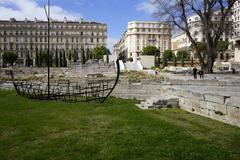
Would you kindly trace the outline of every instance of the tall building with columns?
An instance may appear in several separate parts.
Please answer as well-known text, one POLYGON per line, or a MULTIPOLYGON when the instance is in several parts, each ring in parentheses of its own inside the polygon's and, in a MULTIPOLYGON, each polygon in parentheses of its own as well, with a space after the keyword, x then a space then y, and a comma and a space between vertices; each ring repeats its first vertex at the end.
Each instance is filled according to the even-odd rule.
POLYGON ((125 54, 127 58, 133 58, 133 61, 136 61, 138 57, 142 54, 144 46, 145 47, 151 45, 151 46, 155 46, 160 49, 161 52, 171 49, 171 28, 169 24, 165 22, 157 22, 137 21, 132 21, 128 23, 128 25, 127 29, 124 33, 121 38, 118 42, 114 47, 114 53, 117 54, 125 54))
MULTIPOLYGON (((0 64, 2 67, 2 54, 7 51, 12 51, 18 54, 18 58, 17 63, 20 65, 25 66, 27 56, 30 57, 31 65, 35 66, 36 52, 40 50, 48 50, 48 22, 36 19, 32 21, 27 19, 23 21, 18 21, 12 17, 10 20, 1 20, 0 23, 0 64)), ((84 20, 76 21, 70 21, 65 18, 64 21, 51 20, 50 43, 50 50, 52 51, 57 49, 62 50, 68 51, 69 50, 92 49, 98 46, 107 46, 107 25, 104 23, 92 22, 82 21, 84 20)))

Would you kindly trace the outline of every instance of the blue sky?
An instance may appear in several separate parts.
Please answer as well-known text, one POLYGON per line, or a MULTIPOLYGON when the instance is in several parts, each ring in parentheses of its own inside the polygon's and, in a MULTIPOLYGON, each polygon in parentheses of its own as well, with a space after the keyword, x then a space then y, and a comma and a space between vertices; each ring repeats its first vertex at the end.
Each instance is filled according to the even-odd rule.
MULTIPOLYGON (((51 0, 52 10, 52 14, 53 18, 62 20, 64 16, 68 17, 69 19, 76 20, 82 18, 86 20, 90 20, 103 22, 107 23, 108 27, 108 46, 111 50, 113 43, 120 38, 122 34, 126 29, 128 21, 139 20, 154 20, 151 15, 151 14, 154 9, 154 7, 149 4, 147 0, 51 0)), ((47 0, 0 0, 0 12, 1 10, 0 19, 8 19, 11 17, 16 17, 16 19, 22 19, 27 18, 32 19, 36 17, 40 19, 44 19, 44 13, 42 7, 47 4, 47 0)))

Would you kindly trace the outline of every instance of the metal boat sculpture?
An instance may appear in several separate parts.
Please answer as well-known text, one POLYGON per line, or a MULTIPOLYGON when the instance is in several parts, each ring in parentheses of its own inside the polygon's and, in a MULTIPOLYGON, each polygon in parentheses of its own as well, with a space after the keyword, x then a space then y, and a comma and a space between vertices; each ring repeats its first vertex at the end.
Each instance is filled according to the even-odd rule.
POLYGON ((25 81, 16 81, 14 80, 14 76, 12 71, 10 71, 12 82, 17 93, 22 96, 27 97, 31 99, 48 100, 62 100, 66 102, 82 102, 97 101, 103 103, 110 95, 116 86, 119 79, 120 69, 119 60, 116 61, 117 71, 117 75, 116 79, 107 79, 109 80, 104 79, 100 80, 96 79, 92 80, 88 80, 85 84, 77 82, 78 81, 63 80, 51 81, 49 86, 48 83, 37 82, 25 81))

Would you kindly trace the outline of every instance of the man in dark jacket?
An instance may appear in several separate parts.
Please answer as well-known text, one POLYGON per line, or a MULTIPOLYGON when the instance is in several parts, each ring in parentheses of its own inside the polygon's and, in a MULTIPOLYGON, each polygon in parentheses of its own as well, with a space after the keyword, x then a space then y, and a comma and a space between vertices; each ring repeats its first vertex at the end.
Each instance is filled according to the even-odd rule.
POLYGON ((195 66, 193 69, 193 73, 194 79, 197 79, 197 68, 195 66))

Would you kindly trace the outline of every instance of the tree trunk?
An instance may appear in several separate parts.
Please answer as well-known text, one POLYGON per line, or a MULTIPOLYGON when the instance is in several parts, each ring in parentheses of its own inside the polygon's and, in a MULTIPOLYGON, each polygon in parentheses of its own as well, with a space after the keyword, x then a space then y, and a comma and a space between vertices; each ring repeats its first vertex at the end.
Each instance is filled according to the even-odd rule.
POLYGON ((204 69, 207 70, 204 72, 209 73, 213 73, 213 68, 216 56, 216 51, 212 43, 208 43, 207 46, 208 44, 207 50, 208 54, 206 55, 208 55, 207 60, 207 66, 205 67, 208 67, 204 69))

